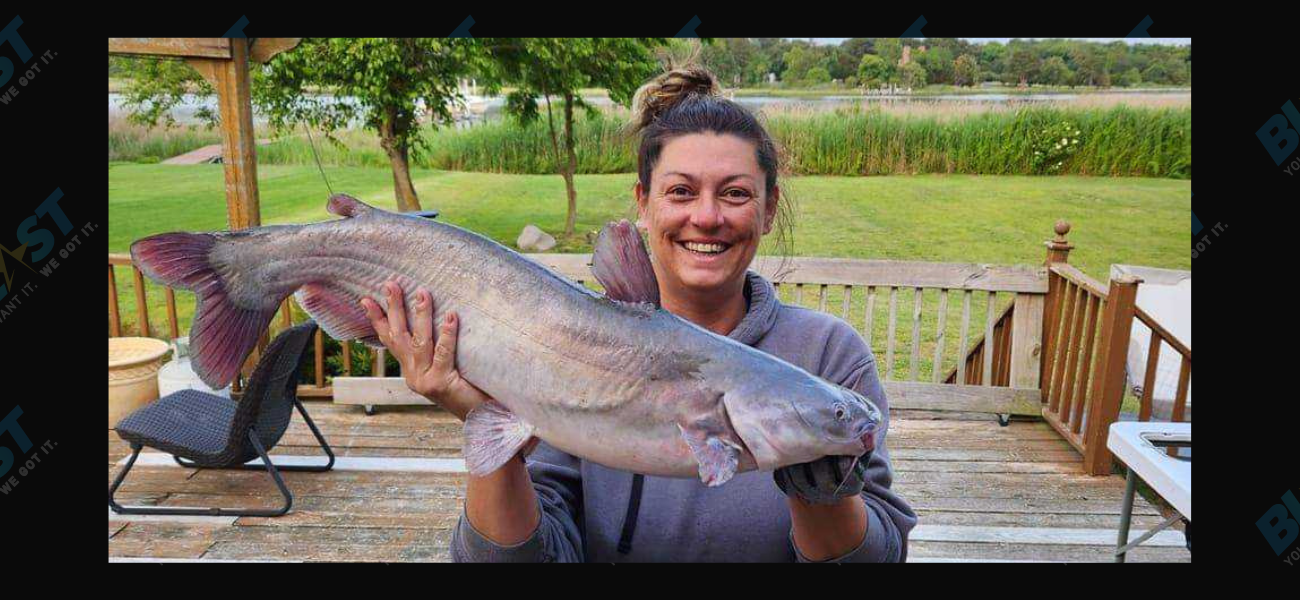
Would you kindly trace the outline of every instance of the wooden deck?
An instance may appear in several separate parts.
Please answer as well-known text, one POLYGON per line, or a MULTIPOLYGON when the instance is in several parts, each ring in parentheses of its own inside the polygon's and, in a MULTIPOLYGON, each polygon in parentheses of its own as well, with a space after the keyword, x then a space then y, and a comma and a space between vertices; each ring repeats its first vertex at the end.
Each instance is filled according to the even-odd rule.
MULTIPOLYGON (((448 543, 462 506, 465 485, 460 458, 460 423, 445 412, 425 407, 386 407, 368 418, 362 408, 312 400, 306 406, 340 459, 332 473, 283 473, 295 497, 292 512, 279 518, 109 516, 109 561, 184 559, 210 561, 449 561, 448 543)), ((910 536, 909 561, 1110 561, 1116 539, 1124 484, 1122 476, 1093 477, 1082 474, 1082 458, 1044 421, 1023 421, 1000 427, 991 415, 970 415, 968 419, 932 419, 933 413, 907 413, 894 412, 888 442, 896 473, 894 488, 915 507, 921 520, 910 536)), ((164 455, 146 449, 117 496, 123 504, 278 507, 279 494, 265 473, 181 468, 164 455)), ((1170 528, 1128 554, 1128 562, 1191 562, 1181 532, 1170 528)), ((318 455, 306 425, 296 416, 283 442, 271 455, 318 455)), ((1134 508, 1133 538, 1162 521, 1158 510, 1139 496, 1134 508)), ((109 430, 109 481, 110 485, 130 447, 109 430)))

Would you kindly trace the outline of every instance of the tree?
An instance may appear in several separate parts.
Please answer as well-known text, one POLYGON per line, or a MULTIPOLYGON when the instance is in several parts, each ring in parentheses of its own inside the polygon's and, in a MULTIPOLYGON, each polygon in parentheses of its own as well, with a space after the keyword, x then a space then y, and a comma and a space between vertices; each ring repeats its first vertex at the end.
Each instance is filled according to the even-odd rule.
POLYGON ((1167 83, 1169 75, 1167 68, 1163 62, 1154 62, 1142 74, 1142 80, 1155 83, 1167 83))
POLYGON ((875 46, 877 53, 885 62, 890 71, 890 79, 892 80, 901 60, 902 52, 902 46, 900 38, 877 38, 875 41, 875 46))
POLYGON ((852 56, 860 63, 862 56, 875 53, 873 38, 850 38, 841 43, 840 48, 852 56))
POLYGON ((1034 54, 1028 46, 1019 40, 1012 40, 1008 47, 1006 61, 1006 70, 1004 74, 1004 81, 1009 84, 1018 83, 1024 86, 1033 73, 1035 62, 1034 54))
POLYGON ((862 57, 858 70, 858 79, 865 88, 872 89, 881 87, 888 82, 889 74, 890 70, 884 59, 879 56, 872 54, 867 54, 862 57))
MULTIPOLYGON (((588 87, 607 88, 611 102, 629 107, 635 91, 660 69, 652 52, 657 46, 669 44, 668 38, 510 38, 489 40, 497 68, 494 75, 499 81, 514 83, 519 88, 507 95, 505 111, 527 125, 539 119, 538 96, 546 102, 546 117, 554 159, 566 184, 568 207, 564 235, 573 236, 576 222, 576 191, 574 180, 577 162, 573 132, 573 110, 580 107, 590 113, 598 110, 583 100, 577 90, 588 87), (551 98, 562 101, 562 130, 557 133, 551 98)), ((700 41, 692 41, 694 52, 698 55, 700 41)))
POLYGON ((1119 80, 1120 85, 1127 87, 1134 87, 1140 85, 1142 81, 1138 69, 1134 67, 1131 67, 1122 74, 1119 80))
POLYGON ((799 82, 806 80, 811 69, 821 66, 825 71, 823 58, 816 49, 800 41, 785 53, 784 60, 786 67, 780 78, 784 81, 799 82))
POLYGON ((918 53, 913 51, 913 58, 925 68, 929 83, 948 84, 953 83, 954 73, 954 59, 952 51, 943 46, 937 46, 918 53))
POLYGON ((812 84, 812 85, 829 83, 831 79, 829 72, 823 67, 818 66, 809 69, 804 80, 807 84, 812 84))
POLYGON ((926 82, 926 73, 925 68, 918 62, 910 61, 901 68, 899 77, 903 86, 909 88, 920 88, 924 86, 926 82))
POLYGON ((1068 67, 1063 59, 1058 56, 1052 56, 1043 62, 1039 70, 1041 81, 1051 85, 1062 85, 1072 82, 1073 74, 1068 67))
POLYGON ((843 80, 851 76, 855 75, 857 67, 860 61, 860 55, 856 56, 838 46, 834 46, 829 48, 828 64, 827 66, 830 78, 835 79, 843 80))
POLYGON ((955 84, 961 86, 965 85, 974 86, 980 81, 980 72, 978 63, 974 56, 970 55, 963 55, 957 58, 954 68, 954 80, 955 84))
POLYGON ((713 72, 720 82, 735 87, 739 87, 753 82, 749 79, 751 73, 747 72, 750 63, 755 60, 757 53, 757 47, 747 38, 722 38, 703 46, 701 57, 705 65, 713 72))

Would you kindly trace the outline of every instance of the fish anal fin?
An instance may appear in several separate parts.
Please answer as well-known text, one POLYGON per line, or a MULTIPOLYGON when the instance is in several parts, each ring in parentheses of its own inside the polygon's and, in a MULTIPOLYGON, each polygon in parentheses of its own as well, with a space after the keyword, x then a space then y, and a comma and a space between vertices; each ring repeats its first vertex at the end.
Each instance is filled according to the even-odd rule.
POLYGON ((321 327, 328 335, 337 340, 357 340, 377 348, 383 348, 360 302, 361 296, 349 292, 337 286, 316 282, 304 285, 295 293, 295 297, 300 305, 321 327))
POLYGON ((507 462, 530 441, 534 430, 533 426, 525 422, 503 405, 492 399, 472 409, 466 419, 464 430, 465 439, 464 450, 466 465, 470 473, 477 477, 484 476, 498 469, 507 462))
POLYGON ((659 307, 659 290, 649 255, 638 231, 627 219, 605 224, 598 236, 593 253, 592 273, 605 289, 607 297, 624 302, 635 303, 647 302, 659 307))

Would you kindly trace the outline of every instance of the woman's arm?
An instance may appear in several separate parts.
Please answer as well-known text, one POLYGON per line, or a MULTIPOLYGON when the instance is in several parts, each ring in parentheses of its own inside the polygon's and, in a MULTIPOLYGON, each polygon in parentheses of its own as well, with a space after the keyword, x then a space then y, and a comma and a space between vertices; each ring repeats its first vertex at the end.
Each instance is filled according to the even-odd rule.
POLYGON ((792 525, 791 542, 800 561, 832 560, 836 562, 901 562, 906 560, 907 533, 918 523, 913 509, 891 489, 893 474, 886 442, 889 422, 888 400, 879 379, 874 357, 863 339, 845 323, 846 334, 834 336, 826 350, 829 362, 822 371, 822 377, 855 390, 874 402, 881 411, 884 424, 876 448, 867 461, 862 494, 832 505, 813 505, 791 506, 792 525))
POLYGON ((526 470, 520 460, 514 459, 498 470, 482 478, 470 477, 465 513, 453 533, 451 544, 452 559, 457 562, 578 562, 584 561, 582 536, 579 524, 582 513, 582 489, 579 460, 542 442, 529 457, 526 470))

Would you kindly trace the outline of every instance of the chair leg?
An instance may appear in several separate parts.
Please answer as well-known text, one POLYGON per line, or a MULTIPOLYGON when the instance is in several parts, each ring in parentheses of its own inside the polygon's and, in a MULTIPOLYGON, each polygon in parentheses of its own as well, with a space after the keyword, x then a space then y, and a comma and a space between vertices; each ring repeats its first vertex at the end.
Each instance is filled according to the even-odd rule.
MULTIPOLYGON (((323 450, 328 457, 328 462, 324 465, 284 465, 276 467, 283 472, 323 472, 332 470, 335 460, 335 456, 325 439, 312 420, 299 400, 295 398, 294 403, 323 450)), ((243 464, 224 468, 248 470, 264 470, 263 465, 243 464)), ((184 460, 178 456, 174 456, 174 460, 182 466, 190 468, 206 468, 195 463, 184 460)))
POLYGON ((250 430, 250 441, 258 452, 265 465, 265 470, 270 473, 285 500, 284 506, 279 509, 230 509, 224 508, 125 506, 120 505, 114 500, 115 493, 131 468, 142 449, 140 445, 133 445, 133 454, 124 469, 116 478, 110 489, 109 505, 116 514, 159 515, 243 516, 262 517, 275 517, 285 515, 292 507, 292 497, 274 464, 270 460, 257 437, 255 430, 250 430))

